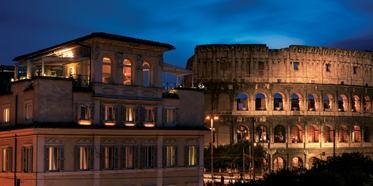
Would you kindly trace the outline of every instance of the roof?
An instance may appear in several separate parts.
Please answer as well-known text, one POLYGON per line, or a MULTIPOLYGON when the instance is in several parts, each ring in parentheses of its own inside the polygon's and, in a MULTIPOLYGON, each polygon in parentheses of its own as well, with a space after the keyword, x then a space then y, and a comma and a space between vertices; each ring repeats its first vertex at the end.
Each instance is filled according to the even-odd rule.
POLYGON ((76 123, 70 122, 72 123, 68 123, 56 122, 52 123, 48 122, 41 122, 43 123, 33 122, 35 123, 25 124, 11 125, 9 126, 0 128, 0 131, 7 131, 23 129, 34 128, 52 128, 79 129, 100 129, 121 130, 188 130, 205 131, 209 131, 211 130, 203 126, 188 126, 166 127, 129 127, 122 125, 111 126, 107 126, 102 124, 86 125, 80 125, 76 123))
POLYGON ((85 36, 60 44, 44 49, 31 53, 19 56, 14 58, 13 61, 17 61, 24 58, 29 58, 47 53, 58 49, 63 48, 64 45, 70 44, 85 40, 96 37, 100 38, 116 40, 128 42, 137 43, 154 46, 163 47, 167 48, 170 50, 175 49, 175 47, 171 45, 164 43, 156 42, 148 40, 139 39, 123 36, 111 34, 109 34, 101 32, 95 32, 91 34, 86 36, 85 36))

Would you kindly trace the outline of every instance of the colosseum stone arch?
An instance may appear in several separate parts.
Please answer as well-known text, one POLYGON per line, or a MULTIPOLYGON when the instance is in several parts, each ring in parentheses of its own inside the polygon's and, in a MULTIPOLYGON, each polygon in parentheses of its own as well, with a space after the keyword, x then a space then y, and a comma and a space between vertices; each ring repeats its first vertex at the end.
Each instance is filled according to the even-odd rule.
MULTIPOLYGON (((335 139, 336 154, 359 151, 369 156, 373 155, 372 133, 373 115, 371 107, 371 99, 373 95, 373 52, 321 47, 301 46, 292 45, 287 48, 277 49, 269 49, 266 45, 258 44, 247 45, 243 44, 224 45, 223 44, 196 46, 194 55, 188 60, 187 69, 194 70, 194 82, 205 84, 205 115, 218 115, 221 120, 213 122, 216 128, 215 145, 222 145, 237 142, 237 131, 242 125, 247 126, 250 133, 256 131, 254 140, 263 146, 267 152, 270 170, 278 169, 280 162, 286 162, 282 165, 288 168, 299 162, 306 168, 310 168, 310 162, 316 158, 325 160, 333 155, 333 143, 335 139), (267 137, 259 137, 258 127, 265 130, 267 137)), ((189 86, 191 79, 185 78, 183 83, 189 86)), ((205 146, 209 146, 210 138, 206 135, 205 146)), ((206 120, 204 125, 210 128, 210 122, 206 120)))

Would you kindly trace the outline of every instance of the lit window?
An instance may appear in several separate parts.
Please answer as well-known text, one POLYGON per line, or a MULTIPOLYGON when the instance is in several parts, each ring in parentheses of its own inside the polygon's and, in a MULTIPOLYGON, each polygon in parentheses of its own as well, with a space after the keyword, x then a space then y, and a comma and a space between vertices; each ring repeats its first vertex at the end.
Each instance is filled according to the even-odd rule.
POLYGON ((114 157, 114 153, 113 150, 114 150, 112 146, 107 146, 109 147, 105 147, 105 169, 113 169, 114 167, 113 168, 114 163, 113 161, 114 157))
POLYGON ((58 170, 58 147, 50 147, 49 150, 49 169, 50 171, 54 171, 58 170))
POLYGON ((173 122, 173 116, 174 110, 172 109, 168 109, 167 112, 167 122, 173 122))
POLYGON ((113 110, 114 110, 112 106, 105 106, 105 119, 106 121, 110 121, 114 120, 113 110))
POLYGON ((64 163, 65 159, 64 148, 63 146, 46 146, 45 149, 45 171, 55 171, 64 170, 64 163))
POLYGON ((110 58, 106 57, 104 57, 102 63, 102 83, 111 83, 111 62, 110 58))
POLYGON ((150 86, 150 67, 149 63, 145 62, 143 65, 143 86, 150 86))
POLYGON ((172 123, 173 124, 178 124, 179 122, 179 109, 177 108, 173 109, 165 108, 163 110, 163 122, 164 124, 168 124, 172 123))
POLYGON ((4 123, 8 123, 10 120, 10 109, 11 108, 7 107, 3 109, 3 121, 4 123))
POLYGON ((131 62, 127 59, 126 58, 123 62, 123 84, 126 85, 131 85, 131 62))
POLYGON ((115 145, 111 145, 105 146, 107 145, 102 145, 101 148, 101 153, 100 158, 101 156, 100 165, 100 169, 105 170, 110 170, 117 169, 118 167, 118 147, 115 145))
POLYGON ((134 116, 135 112, 134 111, 134 107, 127 107, 125 113, 126 111, 126 121, 128 121, 133 122, 134 120, 134 116))
POLYGON ((173 167, 175 164, 175 147, 173 146, 166 146, 166 166, 169 167, 173 167))
POLYGON ((134 168, 134 147, 132 146, 128 146, 124 149, 126 149, 125 153, 126 151, 125 158, 126 158, 125 163, 125 168, 132 169, 130 168, 134 168))
POLYGON ((21 168, 22 172, 32 172, 32 147, 22 147, 21 152, 21 168))
POLYGON ((198 152, 197 146, 193 145, 195 146, 187 146, 187 165, 190 166, 196 166, 198 161, 198 155, 197 150, 198 152))
POLYGON ((89 120, 90 118, 90 106, 88 105, 80 105, 80 120, 89 120))
POLYGON ((27 103, 25 106, 25 120, 27 121, 32 119, 32 103, 27 103))
POLYGON ((80 147, 80 170, 84 170, 88 169, 88 147, 80 147))

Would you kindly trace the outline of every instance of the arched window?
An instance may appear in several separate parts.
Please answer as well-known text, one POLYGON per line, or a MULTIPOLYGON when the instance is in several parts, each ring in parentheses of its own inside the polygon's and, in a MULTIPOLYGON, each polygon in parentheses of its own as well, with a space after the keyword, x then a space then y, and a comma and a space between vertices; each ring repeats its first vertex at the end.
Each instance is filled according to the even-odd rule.
POLYGON ((285 143, 285 138, 286 134, 285 127, 284 127, 281 125, 277 125, 274 130, 274 142, 277 143, 285 143))
POLYGON ((106 57, 104 57, 102 63, 102 83, 111 83, 111 62, 110 58, 106 57))
POLYGON ((302 127, 300 125, 296 125, 292 127, 291 132, 292 143, 302 143, 303 141, 303 134, 302 127))
POLYGON ((255 141, 258 142, 266 142, 268 140, 268 136, 267 129, 265 126, 261 125, 256 128, 256 132, 255 141))
POLYGON ((245 125, 241 125, 239 130, 237 130, 237 141, 241 141, 239 140, 246 141, 250 141, 250 135, 249 128, 246 126, 245 125))
POLYGON ((324 127, 324 132, 323 136, 324 138, 324 142, 333 142, 334 139, 332 138, 334 137, 333 132, 333 127, 329 125, 328 125, 324 127))
POLYGON ((319 130, 317 126, 315 125, 313 125, 309 127, 308 132, 308 142, 311 143, 315 143, 319 142, 319 130))
POLYGON ((333 103, 332 99, 333 99, 331 95, 330 94, 326 94, 323 98, 323 103, 324 111, 331 111, 333 104, 331 103, 333 103))
POLYGON ((302 169, 303 167, 303 162, 301 158, 295 157, 292 159, 292 168, 295 170, 302 169))
POLYGON ((339 142, 348 142, 348 128, 344 125, 342 125, 339 129, 339 142))
POLYGON ((316 96, 312 94, 309 94, 308 97, 308 111, 314 111, 318 110, 318 100, 314 98, 316 98, 316 96))
POLYGON ((338 110, 339 112, 343 112, 347 111, 348 107, 346 106, 348 106, 347 103, 347 96, 346 96, 343 94, 341 94, 338 98, 338 110))
POLYGON ((282 93, 276 93, 274 96, 274 110, 283 110, 283 99, 284 97, 282 93))
POLYGON ((256 98, 255 102, 256 110, 266 110, 266 98, 265 94, 261 93, 258 93, 255 98, 256 98))
POLYGON ((150 75, 151 77, 150 70, 150 66, 148 62, 144 62, 143 67, 143 86, 150 86, 150 79, 151 81, 150 75))
POLYGON ((295 93, 293 94, 292 94, 291 98, 291 102, 292 110, 300 110, 300 98, 299 94, 295 93))
POLYGON ((364 111, 370 111, 371 104, 371 100, 369 96, 365 96, 364 99, 364 111))
POLYGON ((274 159, 274 171, 278 171, 284 168, 285 166, 285 161, 280 157, 278 157, 274 159))
POLYGON ((365 126, 364 129, 364 142, 370 142, 371 141, 370 138, 370 130, 369 126, 365 126))
POLYGON ((353 129, 352 136, 353 143, 354 142, 361 142, 361 130, 359 126, 355 125, 353 129))
POLYGON ((126 85, 131 85, 132 83, 132 75, 131 71, 132 73, 131 62, 127 59, 126 58, 123 62, 123 84, 126 85))
POLYGON ((247 94, 243 93, 240 93, 237 97, 237 110, 240 111, 244 111, 248 110, 248 98, 247 94))
POLYGON ((352 107, 352 111, 355 112, 360 112, 360 100, 359 96, 355 95, 352 97, 352 104, 353 102, 352 107))
POLYGON ((315 157, 311 157, 309 160, 309 168, 313 168, 314 167, 314 163, 318 161, 319 161, 319 159, 315 157))

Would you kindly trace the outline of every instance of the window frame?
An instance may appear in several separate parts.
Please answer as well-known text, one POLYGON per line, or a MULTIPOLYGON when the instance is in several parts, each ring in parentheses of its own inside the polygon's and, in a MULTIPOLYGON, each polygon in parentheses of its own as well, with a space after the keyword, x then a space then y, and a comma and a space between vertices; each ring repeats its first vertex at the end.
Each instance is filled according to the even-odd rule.
POLYGON ((25 101, 24 106, 25 104, 25 110, 24 115, 25 113, 24 117, 25 116, 24 118, 25 122, 31 122, 33 117, 33 101, 31 100, 27 100, 29 101, 25 101))
POLYGON ((64 171, 65 169, 65 150, 63 145, 59 144, 58 145, 54 144, 46 144, 45 147, 44 168, 45 172, 57 172, 64 171), (56 168, 57 169, 51 169, 51 165, 52 163, 55 164, 56 168), (55 153, 57 157, 53 156, 54 158, 55 159, 51 159, 51 155, 54 155, 55 153), (56 154, 55 152, 54 154, 56 148, 57 150, 56 154))
POLYGON ((120 148, 122 148, 121 153, 121 168, 124 169, 137 169, 138 167, 138 146, 135 144, 125 144, 120 148), (132 154, 131 158, 127 158, 129 157, 128 151, 129 153, 129 149, 132 149, 132 154), (130 164, 129 161, 132 161, 132 166, 128 165, 130 164))
POLYGON ((164 124, 179 124, 179 117, 180 119, 179 113, 179 109, 175 107, 166 107, 162 109, 163 119, 162 117, 163 123, 164 124), (172 117, 172 121, 168 120, 170 119, 170 115, 169 112, 171 112, 172 117))
POLYGON ((25 173, 30 172, 32 172, 33 166, 33 149, 32 145, 26 145, 22 147, 21 152, 21 171, 25 173))
POLYGON ((163 153, 162 157, 163 157, 162 163, 164 168, 168 168, 177 167, 178 165, 178 147, 176 143, 165 143, 163 146, 163 153))
POLYGON ((2 117, 1 116, 2 121, 1 119, 3 125, 11 124, 10 123, 10 104, 5 104, 7 105, 3 105, 2 108, 2 115, 1 113, 2 117), (5 110, 9 110, 8 111, 6 114, 5 110), (6 120, 7 118, 7 122, 6 120))
POLYGON ((113 82, 113 76, 112 78, 113 74, 113 60, 108 56, 106 56, 102 58, 101 63, 101 69, 102 67, 101 74, 101 83, 106 84, 112 84, 113 82), (103 72, 104 69, 103 66, 106 65, 110 66, 110 82, 107 83, 103 81, 103 77, 102 77, 104 73, 103 72), (106 62, 104 62, 104 58, 108 58, 110 61, 110 63, 106 62))
POLYGON ((151 87, 152 83, 151 85, 151 78, 152 80, 151 75, 152 75, 151 70, 152 67, 150 63, 146 61, 144 61, 142 65, 142 77, 143 79, 142 86, 147 87, 151 87), (148 72, 148 76, 147 81, 148 79, 148 86, 146 83, 146 76, 145 72, 148 72), (146 63, 147 64, 148 64, 149 67, 144 67, 146 63))
POLYGON ((196 143, 190 143, 192 144, 188 144, 184 147, 186 148, 185 151, 186 154, 185 159, 185 163, 186 167, 194 167, 199 166, 199 158, 200 154, 199 149, 199 145, 196 143), (191 163, 191 157, 192 159, 191 155, 193 155, 194 161, 196 163, 192 164, 191 163), (192 153, 191 154, 190 147, 194 147, 195 151, 192 153))
POLYGON ((94 121, 95 109, 95 105, 93 103, 83 102, 78 102, 77 109, 77 120, 80 125, 82 121, 82 124, 92 124, 94 121), (85 114, 84 112, 85 117, 83 119, 82 116, 82 110, 83 106, 85 109, 85 114))
POLYGON ((119 157, 118 150, 118 146, 115 144, 103 144, 102 146, 101 144, 100 161, 100 169, 103 170, 117 170, 118 168, 118 161, 119 157), (108 156, 109 149, 112 149, 111 157, 110 154, 108 156), (110 165, 110 159, 112 163, 112 168, 110 165))
POLYGON ((158 167, 158 159, 157 151, 158 153, 157 145, 153 144, 143 144, 141 147, 141 168, 144 169, 153 169, 158 167))
POLYGON ((100 113, 101 117, 101 121, 106 125, 114 125, 118 122, 119 116, 119 109, 118 104, 108 103, 102 103, 101 106, 100 113), (108 118, 109 116, 109 112, 108 114, 109 108, 112 108, 112 119, 108 118))
POLYGON ((299 64, 301 63, 297 62, 293 62, 293 70, 297 70, 298 72, 299 68, 299 64))
POLYGON ((132 71, 133 67, 131 66, 133 66, 131 60, 130 60, 127 58, 125 58, 122 63, 123 65, 123 85, 127 85, 129 86, 133 84, 133 75, 132 71), (131 83, 129 84, 124 84, 125 75, 124 72, 124 68, 130 68, 131 73, 129 82, 131 83), (124 60, 125 61, 128 60, 130 64, 131 65, 124 64, 124 60))
POLYGON ((2 157, 1 162, 1 172, 12 172, 12 162, 13 164, 12 158, 13 158, 12 154, 13 150, 12 152, 12 147, 6 146, 2 146, 1 149, 1 153, 2 157))

